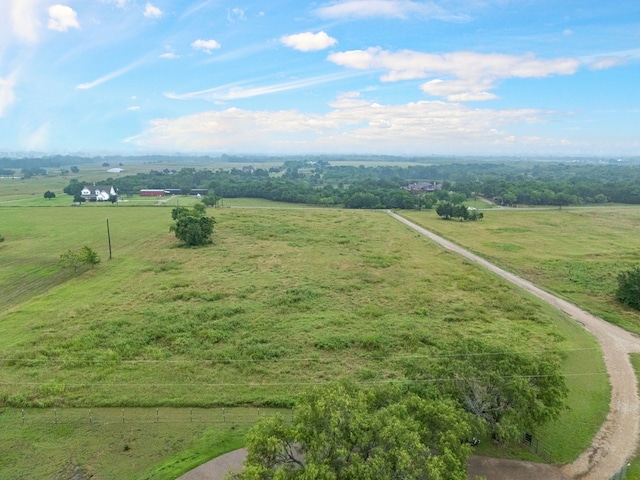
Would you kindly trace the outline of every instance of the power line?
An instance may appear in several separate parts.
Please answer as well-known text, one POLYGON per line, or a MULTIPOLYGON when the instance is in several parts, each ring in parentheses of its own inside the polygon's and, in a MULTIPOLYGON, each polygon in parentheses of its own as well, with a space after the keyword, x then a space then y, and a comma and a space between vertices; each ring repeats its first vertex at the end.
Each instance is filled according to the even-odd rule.
POLYGON ((111 359, 107 358, 76 357, 66 358, 32 358, 6 357, 0 358, 0 362, 71 363, 82 361, 93 361, 93 363, 123 363, 127 364, 146 363, 154 364, 171 363, 181 364, 190 363, 194 364, 201 363, 256 363, 263 362, 267 363, 290 362, 320 362, 325 363, 329 362, 363 360, 395 360, 445 358, 453 358, 501 356, 515 354, 537 355, 551 353, 566 353, 586 351, 598 351, 598 348, 577 348, 573 349, 542 350, 520 351, 488 352, 450 353, 393 355, 377 356, 327 357, 299 357, 260 359, 251 358, 237 359, 225 359, 221 358, 201 359, 146 359, 126 360, 115 358, 111 359))
MULTIPOLYGON (((295 382, 268 382, 260 383, 256 382, 238 383, 133 383, 87 383, 57 382, 56 385, 67 387, 130 387, 134 386, 147 387, 264 387, 290 386, 295 385, 301 386, 328 385, 337 383, 337 381, 308 382, 297 381, 295 382)), ((473 376, 471 377, 438 377, 422 379, 388 379, 365 381, 353 381, 359 385, 370 385, 400 383, 434 383, 450 381, 469 381, 481 379, 482 377, 473 376)), ((574 373, 569 373, 554 375, 508 375, 500 376, 501 379, 530 379, 554 377, 558 376, 565 377, 580 377, 608 375, 606 371, 604 372, 574 373)), ((0 381, 0 385, 9 386, 51 386, 53 382, 8 382, 0 381)))

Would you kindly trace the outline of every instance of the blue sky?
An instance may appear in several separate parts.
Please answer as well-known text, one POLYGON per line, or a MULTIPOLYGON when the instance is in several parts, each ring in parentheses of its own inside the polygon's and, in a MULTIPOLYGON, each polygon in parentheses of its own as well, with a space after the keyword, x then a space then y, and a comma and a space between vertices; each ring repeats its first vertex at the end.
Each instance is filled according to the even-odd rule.
POLYGON ((60 153, 330 154, 461 155, 559 155, 636 156, 640 154, 640 1, 521 0, 335 0, 311 2, 275 0, 60 0, 0 0, 0 151, 60 153))

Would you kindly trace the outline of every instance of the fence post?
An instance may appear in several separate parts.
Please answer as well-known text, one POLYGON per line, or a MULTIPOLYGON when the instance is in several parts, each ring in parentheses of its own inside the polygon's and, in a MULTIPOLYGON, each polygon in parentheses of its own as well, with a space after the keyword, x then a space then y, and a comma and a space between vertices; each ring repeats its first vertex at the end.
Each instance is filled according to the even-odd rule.
POLYGON ((160 422, 159 421, 159 408, 156 408, 156 423, 160 422))
POLYGON ((122 421, 123 425, 125 423, 124 408, 122 410, 122 421))
POLYGON ((24 426, 25 420, 25 414, 24 409, 21 409, 22 419, 22 423, 24 426))
POLYGON ((190 412, 190 422, 193 423, 193 410, 191 407, 190 412))
POLYGON ((226 423, 225 412, 224 406, 222 409, 223 421, 223 423, 226 423))

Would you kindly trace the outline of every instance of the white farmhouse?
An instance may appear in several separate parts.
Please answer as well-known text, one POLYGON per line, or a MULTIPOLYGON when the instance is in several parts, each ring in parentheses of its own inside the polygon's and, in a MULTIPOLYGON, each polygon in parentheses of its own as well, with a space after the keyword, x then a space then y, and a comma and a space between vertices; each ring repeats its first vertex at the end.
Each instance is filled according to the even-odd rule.
POLYGON ((110 196, 115 196, 116 192, 112 186, 102 186, 92 185, 90 186, 84 186, 81 192, 82 197, 89 201, 96 201, 100 202, 109 200, 110 196))

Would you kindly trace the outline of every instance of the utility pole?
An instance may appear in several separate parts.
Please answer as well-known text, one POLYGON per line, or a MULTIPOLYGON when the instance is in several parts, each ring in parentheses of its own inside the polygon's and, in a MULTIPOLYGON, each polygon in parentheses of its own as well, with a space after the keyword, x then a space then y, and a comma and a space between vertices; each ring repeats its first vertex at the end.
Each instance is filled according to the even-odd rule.
POLYGON ((106 221, 107 227, 108 240, 109 252, 109 259, 112 259, 112 251, 110 234, 109 221, 108 217, 106 221))

